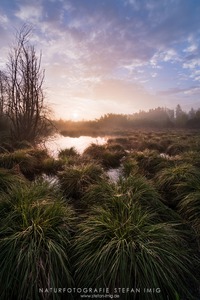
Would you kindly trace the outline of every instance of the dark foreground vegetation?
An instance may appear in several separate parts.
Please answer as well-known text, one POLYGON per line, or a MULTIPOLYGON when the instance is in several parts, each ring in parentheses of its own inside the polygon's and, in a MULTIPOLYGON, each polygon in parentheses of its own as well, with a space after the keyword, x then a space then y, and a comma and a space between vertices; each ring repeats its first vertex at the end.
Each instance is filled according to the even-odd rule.
MULTIPOLYGON (((105 146, 91 144, 81 156, 74 148, 61 150, 57 159, 50 156, 46 150, 34 148, 28 143, 21 143, 14 148, 0 146, 0 291, 1 299, 31 299, 81 299, 80 295, 89 292, 74 293, 62 292, 52 293, 50 288, 89 288, 93 289, 108 288, 110 294, 119 294, 119 299, 184 300, 199 299, 200 257, 200 132, 162 131, 136 131, 128 136, 110 138, 105 146), (121 173, 116 182, 109 179, 107 171, 111 168, 116 168, 121 173), (133 291, 120 292, 120 288, 128 288, 133 291), (151 292, 146 293, 145 288, 152 288, 151 292), (137 288, 141 292, 134 293, 137 288)), ((100 291, 95 294, 105 294, 100 291)))

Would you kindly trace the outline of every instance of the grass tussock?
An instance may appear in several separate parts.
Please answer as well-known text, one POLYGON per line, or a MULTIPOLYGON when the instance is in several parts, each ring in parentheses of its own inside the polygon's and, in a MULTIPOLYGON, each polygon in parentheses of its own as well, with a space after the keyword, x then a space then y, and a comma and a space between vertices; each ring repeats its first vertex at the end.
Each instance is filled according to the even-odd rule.
POLYGON ((184 220, 194 229, 195 233, 195 237, 197 240, 200 250, 200 177, 195 179, 197 180, 192 179, 186 182, 183 182, 178 184, 178 189, 180 190, 178 198, 179 200, 177 207, 177 211, 184 220))
POLYGON ((0 168, 0 194, 3 193, 8 192, 13 189, 16 185, 17 184, 25 184, 25 178, 19 174, 17 173, 13 170, 9 170, 2 168, 0 168))
MULTIPOLYGON (((56 190, 47 183, 39 181, 25 186, 18 186, 12 189, 9 194, 1 199, 0 204, 1 208, 0 213, 1 224, 0 229, 0 283, 1 281, 0 291, 2 299, 40 299, 38 290, 41 286, 47 288, 61 286, 73 286, 73 282, 70 269, 68 253, 71 231, 71 224, 73 220, 73 213, 70 207, 64 203, 56 190)), ((52 299, 59 299, 58 295, 52 293, 52 299)))
POLYGON ((90 185, 86 191, 81 199, 82 206, 88 209, 91 209, 91 207, 96 206, 100 206, 104 204, 109 205, 110 202, 112 198, 116 188, 115 184, 109 182, 108 180, 104 179, 97 183, 90 185))
POLYGON ((131 153, 131 158, 135 160, 136 160, 138 168, 139 168, 140 172, 146 176, 148 178, 153 178, 159 171, 163 169, 168 165, 170 164, 170 161, 167 160, 160 155, 158 151, 145 149, 147 150, 141 151, 135 151, 131 153))
POLYGON ((175 208, 184 194, 184 190, 188 188, 192 188, 193 184, 199 179, 200 179, 200 173, 198 169, 192 165, 187 163, 183 163, 167 168, 166 168, 159 172, 155 178, 156 186, 163 196, 163 198, 168 205, 173 208, 175 208))
POLYGON ((57 174, 58 172, 63 170, 64 168, 64 164, 62 160, 60 159, 55 159, 51 157, 50 157, 43 160, 40 166, 40 173, 44 173, 44 174, 52 176, 57 174))
POLYGON ((84 152, 84 156, 87 156, 99 163, 105 168, 116 168, 120 166, 121 160, 124 157, 125 153, 124 149, 123 148, 120 144, 112 143, 107 145, 101 145, 91 144, 84 152))
POLYGON ((48 157, 47 151, 38 149, 30 148, 32 149, 21 150, 17 150, 13 152, 9 152, 1 154, 0 155, 0 167, 6 168, 7 169, 11 169, 16 167, 17 166, 22 174, 29 179, 34 179, 35 175, 39 173, 40 173, 41 163, 42 165, 43 160, 47 159, 48 157))
POLYGON ((166 152, 168 155, 172 155, 172 156, 180 154, 185 152, 189 150, 189 148, 188 144, 177 142, 178 143, 174 143, 168 146, 166 150, 166 152))
POLYGON ((103 171, 101 167, 99 165, 92 163, 86 163, 88 164, 75 165, 66 167, 65 170, 58 173, 58 177, 61 188, 67 198, 71 198, 79 199, 84 193, 89 186, 89 185, 93 184, 97 182, 101 179, 103 175, 103 171))
MULTIPOLYGON (((78 286, 91 287, 108 287, 111 289, 115 287, 142 287, 155 286, 161 288, 162 293, 158 295, 147 295, 147 299, 166 299, 166 295, 169 295, 170 299, 174 299, 176 293, 187 295, 192 298, 187 288, 187 277, 193 278, 191 271, 192 263, 182 235, 179 231, 176 224, 170 223, 162 223, 156 222, 156 211, 148 208, 144 209, 137 203, 133 203, 131 199, 117 194, 114 198, 110 207, 102 207, 94 208, 91 215, 79 225, 79 230, 75 239, 75 267, 76 283, 78 286)), ((123 299, 130 299, 130 294, 125 294, 123 299)))
POLYGON ((191 193, 190 193, 182 199, 179 203, 178 208, 177 206, 178 211, 183 218, 188 221, 197 234, 198 240, 200 242, 200 198, 200 189, 198 189, 198 190, 191 193))
POLYGON ((124 161, 123 159, 122 166, 122 173, 124 177, 127 177, 131 175, 131 174, 135 174, 139 173, 139 167, 137 162, 136 159, 129 157, 127 157, 124 161))
POLYGON ((60 158, 73 157, 78 157, 79 155, 78 151, 73 147, 69 147, 71 148, 67 148, 59 151, 58 157, 60 158))

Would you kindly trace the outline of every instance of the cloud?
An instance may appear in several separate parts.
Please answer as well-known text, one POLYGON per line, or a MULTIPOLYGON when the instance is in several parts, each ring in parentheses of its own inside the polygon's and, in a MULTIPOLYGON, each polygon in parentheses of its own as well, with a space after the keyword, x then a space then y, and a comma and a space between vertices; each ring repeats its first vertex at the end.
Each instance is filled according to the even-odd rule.
MULTIPOLYGON (((53 37, 56 44, 60 46, 59 53, 63 53, 64 56, 78 52, 77 47, 82 53, 81 58, 85 66, 97 73, 114 73, 115 69, 126 65, 147 64, 159 53, 158 61, 170 61, 178 59, 178 54, 171 45, 179 39, 186 39, 191 32, 188 27, 193 29, 193 26, 187 26, 190 21, 185 21, 186 13, 188 18, 188 6, 184 0, 183 6, 178 0, 174 1, 163 1, 160 3, 152 0, 144 1, 129 1, 117 2, 112 0, 108 1, 73 0, 69 1, 49 1, 45 0, 36 4, 21 4, 20 9, 15 14, 23 20, 39 20, 37 29, 42 31, 41 40, 48 41, 53 37), (173 31, 171 29, 173 23, 174 25, 173 31), (180 36, 180 29, 182 33, 180 36)), ((195 12, 192 23, 196 24, 197 20, 195 12)), ((53 53, 52 48, 48 52, 53 53)))
POLYGON ((1 14, 0 12, 0 25, 3 26, 7 24, 8 24, 9 19, 8 18, 6 14, 1 14))
POLYGON ((21 21, 26 22, 36 22, 41 18, 42 14, 42 7, 39 2, 34 2, 36 3, 21 4, 18 9, 15 13, 15 16, 21 20, 21 21))
POLYGON ((195 56, 193 57, 191 57, 189 61, 183 63, 183 68, 194 70, 196 67, 200 67, 200 58, 196 58, 195 56))
POLYGON ((187 47, 187 48, 182 51, 186 52, 191 53, 197 52, 195 51, 199 49, 198 48, 197 44, 191 44, 191 45, 187 47))
POLYGON ((19 28, 25 22, 32 23, 34 28, 32 41, 38 51, 42 50, 43 55, 42 60, 43 66, 46 70, 46 84, 48 88, 49 96, 52 102, 65 103, 65 98, 68 97, 67 103, 72 106, 81 99, 90 99, 94 110, 97 102, 105 108, 120 107, 122 102, 129 108, 142 106, 151 107, 164 102, 165 94, 172 97, 182 95, 187 92, 188 86, 195 86, 200 79, 198 71, 200 64, 199 58, 200 30, 200 8, 199 1, 177 0, 120 0, 39 0, 32 2, 25 0, 11 1, 0 3, 0 33, 3 38, 0 42, 1 47, 0 54, 0 63, 3 63, 5 50, 11 35, 7 36, 6 31, 13 26, 19 28), (154 96, 146 90, 153 90, 154 96))
POLYGON ((190 95, 195 94, 200 92, 200 88, 197 86, 191 86, 193 87, 185 88, 171 88, 167 90, 158 92, 158 95, 162 95, 166 96, 178 94, 185 94, 189 95, 190 93, 190 95))

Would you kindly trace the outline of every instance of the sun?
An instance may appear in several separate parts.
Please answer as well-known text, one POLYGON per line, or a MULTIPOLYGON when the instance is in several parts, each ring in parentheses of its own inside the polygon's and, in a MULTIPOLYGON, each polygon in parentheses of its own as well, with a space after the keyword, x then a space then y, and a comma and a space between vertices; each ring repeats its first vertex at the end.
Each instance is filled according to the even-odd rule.
POLYGON ((78 120, 79 119, 79 115, 77 111, 73 111, 75 112, 72 112, 72 119, 74 120, 78 120))

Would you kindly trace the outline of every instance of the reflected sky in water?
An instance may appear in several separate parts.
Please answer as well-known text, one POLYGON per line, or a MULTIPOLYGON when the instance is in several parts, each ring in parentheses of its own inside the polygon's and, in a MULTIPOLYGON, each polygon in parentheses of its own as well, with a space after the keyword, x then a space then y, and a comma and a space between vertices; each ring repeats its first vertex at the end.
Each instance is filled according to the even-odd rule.
POLYGON ((72 137, 68 137, 60 135, 57 135, 53 138, 52 138, 46 142, 45 141, 45 146, 53 157, 57 157, 60 150, 62 150, 67 148, 74 147, 81 155, 83 152, 90 144, 94 143, 100 145, 101 145, 106 143, 108 138, 106 137, 92 137, 88 136, 72 137))

